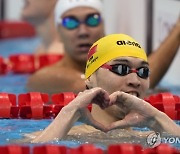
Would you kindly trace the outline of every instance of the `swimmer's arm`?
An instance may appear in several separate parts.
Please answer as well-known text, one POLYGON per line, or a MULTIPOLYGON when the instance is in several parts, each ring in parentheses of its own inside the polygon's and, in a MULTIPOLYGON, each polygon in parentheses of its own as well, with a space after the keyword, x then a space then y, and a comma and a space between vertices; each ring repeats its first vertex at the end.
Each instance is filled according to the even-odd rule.
POLYGON ((168 117, 165 113, 158 110, 157 109, 157 113, 155 117, 154 118, 154 122, 149 125, 150 128, 157 132, 162 133, 160 134, 166 133, 170 134, 168 135, 179 136, 180 138, 180 126, 177 125, 173 120, 168 117))
POLYGON ((62 108, 62 109, 53 122, 39 135, 33 140, 32 139, 32 143, 39 143, 51 141, 57 139, 61 139, 66 136, 68 132, 71 128, 75 121, 76 122, 79 118, 81 113, 77 112, 79 110, 74 106, 68 105, 62 108))
POLYGON ((161 79, 168 69, 176 54, 180 45, 180 18, 179 18, 176 24, 173 28, 170 33, 167 37, 161 44, 159 48, 154 52, 152 53, 148 56, 148 60, 150 67, 151 72, 150 77, 150 88, 154 88, 158 83, 161 79))

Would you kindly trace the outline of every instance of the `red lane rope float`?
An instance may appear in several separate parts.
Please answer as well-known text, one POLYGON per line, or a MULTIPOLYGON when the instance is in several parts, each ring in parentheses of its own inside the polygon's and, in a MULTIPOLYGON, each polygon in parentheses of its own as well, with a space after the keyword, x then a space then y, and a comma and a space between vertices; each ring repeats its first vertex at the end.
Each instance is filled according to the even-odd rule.
POLYGON ((33 148, 33 154, 67 154, 68 148, 67 148, 64 146, 50 145, 44 145, 42 146, 38 146, 33 148))
POLYGON ((13 22, 9 21, 0 21, 0 39, 9 39, 13 38, 26 37, 34 37, 36 35, 35 28, 30 24, 26 22, 18 21, 14 22, 13 20, 13 22))
POLYGON ((143 152, 141 145, 131 144, 118 144, 116 145, 110 145, 108 148, 108 149, 107 153, 110 154, 137 154, 135 153, 140 154, 143 152))
MULTIPOLYGON (((54 94, 50 96, 49 95, 45 93, 35 92, 32 92, 24 94, 19 94, 18 97, 18 103, 16 103, 16 95, 7 93, 0 93, 0 118, 15 118, 32 119, 46 119, 55 118, 62 108, 74 99, 77 95, 71 92, 67 92, 54 94)), ((180 120, 180 97, 172 94, 170 93, 158 93, 160 94, 153 95, 145 99, 147 101, 153 106, 159 110, 167 114, 171 119, 176 120, 180 120)), ((91 111, 92 106, 90 104, 87 108, 91 111)))
POLYGON ((11 68, 12 66, 11 71, 12 69, 14 73, 32 73, 36 70, 35 67, 35 57, 31 54, 14 54, 16 55, 11 55, 9 58, 9 59, 11 63, 11 68))
POLYGON ((165 154, 163 153, 170 154, 180 154, 180 151, 171 146, 167 144, 161 144, 158 146, 154 148, 150 148, 142 149, 144 148, 140 145, 132 144, 123 144, 109 145, 106 151, 99 148, 92 144, 84 144, 79 146, 75 148, 70 148, 65 146, 57 145, 44 144, 44 145, 35 146, 33 147, 29 146, 13 145, 6 145, 0 146, 0 154, 165 154))
POLYGON ((65 93, 52 94, 51 98, 52 100, 53 105, 54 103, 53 109, 53 113, 54 111, 55 116, 59 113, 61 109, 75 98, 77 96, 72 92, 63 92, 65 93))
POLYGON ((57 62, 63 58, 63 55, 59 54, 44 54, 36 56, 32 54, 12 54, 14 55, 10 55, 6 60, 6 63, 3 57, 0 57, 0 74, 5 74, 9 72, 16 73, 32 73, 46 66, 51 65, 57 62))
POLYGON ((57 62, 63 58, 63 55, 57 54, 41 54, 43 55, 39 55, 39 68, 40 68, 53 64, 57 62))
POLYGON ((180 97, 178 96, 176 96, 170 93, 158 93, 160 94, 153 95, 148 98, 144 99, 147 101, 153 106, 159 110, 167 114, 171 119, 175 120, 179 120, 180 118, 180 97))
POLYGON ((20 117, 22 118, 26 118, 30 119, 28 118, 40 119, 44 118, 43 115, 43 110, 45 107, 45 102, 46 104, 49 100, 49 98, 48 94, 44 94, 37 92, 29 92, 31 93, 24 94, 20 94, 18 97, 19 104, 20 108, 20 117))
POLYGON ((103 150, 98 148, 91 144, 85 144, 81 146, 80 146, 77 148, 71 148, 69 151, 70 154, 102 154, 105 152, 103 150))
POLYGON ((0 154, 30 154, 30 147, 26 146, 14 145, 8 145, 6 146, 0 146, 0 154))
MULTIPOLYGON (((61 111, 59 110, 61 109, 66 105, 70 103, 77 95, 71 92, 63 92, 65 93, 53 94, 52 97, 52 101, 55 105, 54 109, 57 110, 61 111)), ((92 105, 90 105, 86 108, 90 109, 88 110, 91 111, 92 105)))
POLYGON ((66 105, 73 100, 76 96, 73 92, 66 92, 62 93, 54 94, 52 96, 52 102, 56 104, 57 105, 64 105, 62 106, 66 105))
POLYGON ((18 118, 19 107, 16 106, 16 95, 12 94, 4 93, 0 93, 0 117, 3 118, 18 118))
POLYGON ((0 74, 4 74, 7 73, 8 70, 7 65, 4 60, 3 57, 0 56, 0 74))

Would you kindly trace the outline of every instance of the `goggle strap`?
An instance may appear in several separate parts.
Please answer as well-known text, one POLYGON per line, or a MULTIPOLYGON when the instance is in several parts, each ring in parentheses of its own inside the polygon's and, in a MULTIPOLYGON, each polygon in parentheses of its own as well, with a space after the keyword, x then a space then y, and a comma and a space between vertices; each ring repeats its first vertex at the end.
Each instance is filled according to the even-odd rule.
POLYGON ((138 73, 138 70, 134 69, 132 69, 131 68, 130 73, 138 73))
POLYGON ((113 67, 107 64, 103 64, 101 67, 106 69, 110 69, 111 71, 112 68, 113 67))

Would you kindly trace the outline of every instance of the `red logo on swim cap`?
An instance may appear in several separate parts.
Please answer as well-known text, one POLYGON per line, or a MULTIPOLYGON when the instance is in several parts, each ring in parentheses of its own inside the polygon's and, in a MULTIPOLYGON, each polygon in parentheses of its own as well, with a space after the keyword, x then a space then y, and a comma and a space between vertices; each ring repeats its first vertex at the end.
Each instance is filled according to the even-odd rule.
POLYGON ((95 45, 95 46, 91 48, 88 54, 88 60, 96 51, 97 45, 95 45))

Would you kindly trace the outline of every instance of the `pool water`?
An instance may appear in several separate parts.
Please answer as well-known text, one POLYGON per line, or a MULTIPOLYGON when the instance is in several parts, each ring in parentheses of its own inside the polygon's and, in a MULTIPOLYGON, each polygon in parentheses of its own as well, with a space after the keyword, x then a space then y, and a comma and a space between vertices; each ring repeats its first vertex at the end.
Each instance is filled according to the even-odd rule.
POLYGON ((21 93, 25 93, 27 92, 26 88, 25 84, 26 86, 27 79, 29 75, 29 74, 10 74, 6 75, 0 76, 0 84, 1 84, 0 88, 0 92, 5 92, 12 93, 17 95, 21 93))
POLYGON ((24 38, 14 39, 0 40, 0 55, 4 57, 7 57, 12 54, 27 53, 32 53, 37 47, 39 43, 40 45, 41 40, 37 37, 32 37, 34 38, 24 38))
MULTIPOLYGON (((21 140, 25 138, 25 134, 30 134, 30 133, 42 130, 49 125, 52 120, 48 119, 38 120, 33 120, 15 119, 1 119, 0 122, 0 145, 10 144, 15 143, 20 143, 22 144, 21 140)), ((74 141, 67 141, 64 140, 60 141, 55 141, 50 143, 56 144, 65 145, 65 146, 74 147, 79 145, 79 143, 74 141)), ((26 141, 25 144, 27 144, 26 141)))
MULTIPOLYGON (((0 119, 0 145, 16 143, 20 140, 24 138, 24 134, 26 134, 41 130, 42 130, 49 125, 52 120, 51 119, 45 120, 47 119, 41 120, 35 120, 13 119, 0 119)), ((40 42, 38 38, 32 38, 28 39, 20 39, 10 40, 0 41, 0 50, 1 56, 6 57, 7 57, 12 54, 19 53, 32 53, 32 51, 34 51, 38 44, 40 42)), ((16 95, 27 92, 26 88, 26 84, 29 74, 18 74, 8 73, 10 74, 2 75, 0 77, 0 92, 4 92, 16 94, 16 95)), ((78 146, 83 143, 87 143, 86 142, 78 140, 72 139, 67 140, 55 141, 51 142, 51 143, 60 145, 64 145, 70 147, 74 147, 78 146)), ((170 87, 171 91, 174 94, 180 94, 180 87, 171 87, 172 86, 166 84, 165 86, 170 87)), ((97 144, 97 146, 102 148, 105 149, 106 145, 101 144, 97 144)), ((171 144, 174 146, 180 149, 180 143, 176 144, 171 144)), ((180 125, 180 120, 176 122, 180 125)), ((74 124, 78 126, 79 123, 74 124)), ((31 144, 27 144, 31 146, 33 145, 31 144)))

